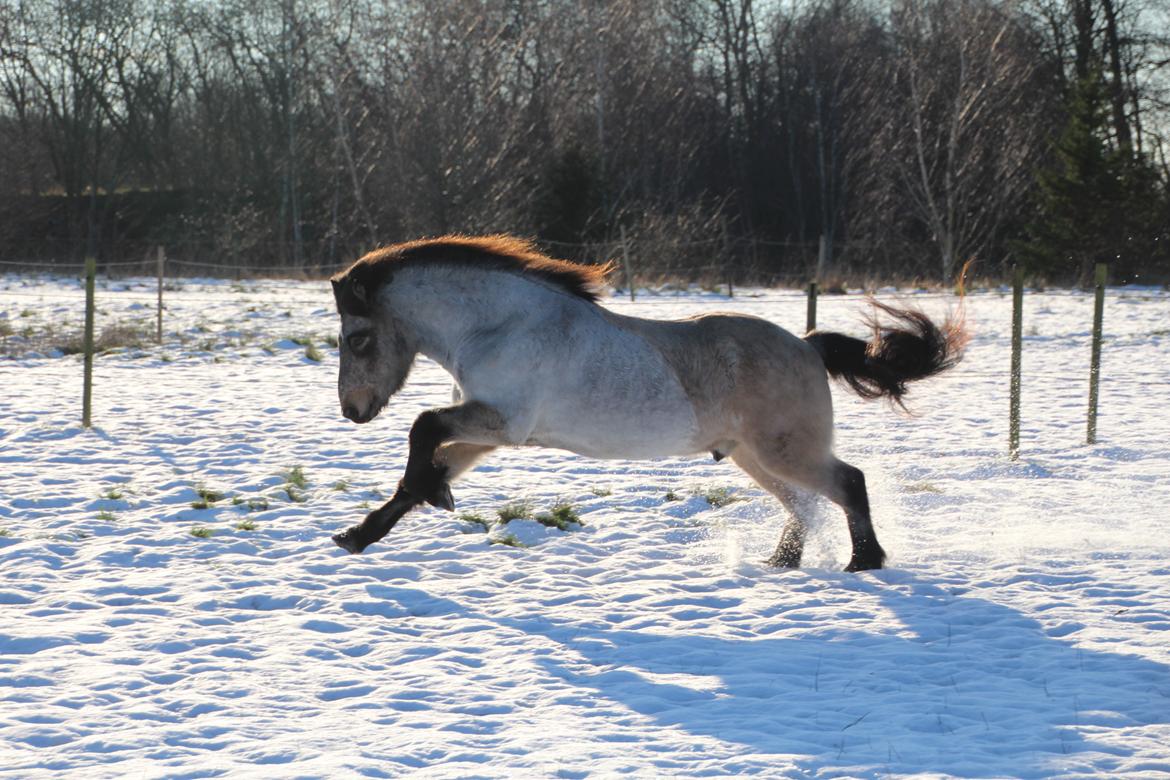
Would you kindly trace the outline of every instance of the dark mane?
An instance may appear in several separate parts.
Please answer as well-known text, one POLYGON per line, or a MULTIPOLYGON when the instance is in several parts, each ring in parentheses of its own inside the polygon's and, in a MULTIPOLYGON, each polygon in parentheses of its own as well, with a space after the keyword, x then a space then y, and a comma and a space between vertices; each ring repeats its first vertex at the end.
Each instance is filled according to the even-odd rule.
POLYGON ((407 242, 380 248, 369 252, 332 279, 339 306, 355 314, 365 314, 368 310, 367 303, 397 270, 410 266, 432 264, 457 265, 506 271, 534 277, 558 287, 571 294, 593 302, 598 300, 611 264, 587 266, 552 258, 538 251, 531 241, 504 234, 483 236, 450 235, 407 242), (353 295, 354 286, 360 289, 359 295, 353 295))

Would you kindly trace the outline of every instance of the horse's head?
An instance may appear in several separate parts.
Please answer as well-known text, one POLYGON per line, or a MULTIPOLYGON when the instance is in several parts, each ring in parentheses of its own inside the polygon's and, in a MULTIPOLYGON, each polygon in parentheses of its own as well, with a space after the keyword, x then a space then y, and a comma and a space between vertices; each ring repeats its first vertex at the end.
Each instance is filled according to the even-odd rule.
POLYGON ((369 422, 385 407, 391 396, 399 390, 405 381, 417 352, 398 321, 379 303, 377 294, 381 280, 369 278, 368 269, 357 264, 332 279, 333 290, 341 320, 339 339, 340 363, 338 383, 339 398, 343 415, 356 423, 369 422))

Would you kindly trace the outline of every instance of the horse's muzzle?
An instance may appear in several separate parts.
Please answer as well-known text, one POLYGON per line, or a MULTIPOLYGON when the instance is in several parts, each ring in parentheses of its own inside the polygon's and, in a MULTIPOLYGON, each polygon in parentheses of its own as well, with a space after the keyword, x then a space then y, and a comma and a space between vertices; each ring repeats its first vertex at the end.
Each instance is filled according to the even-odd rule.
POLYGON ((368 422, 378 415, 383 404, 379 404, 373 393, 367 389, 361 388, 345 394, 341 399, 342 414, 348 419, 359 424, 368 422))
POLYGON ((377 414, 376 410, 371 409, 367 410, 359 409, 351 403, 347 403, 342 408, 342 412, 345 416, 345 419, 360 423, 365 422, 370 422, 377 414))

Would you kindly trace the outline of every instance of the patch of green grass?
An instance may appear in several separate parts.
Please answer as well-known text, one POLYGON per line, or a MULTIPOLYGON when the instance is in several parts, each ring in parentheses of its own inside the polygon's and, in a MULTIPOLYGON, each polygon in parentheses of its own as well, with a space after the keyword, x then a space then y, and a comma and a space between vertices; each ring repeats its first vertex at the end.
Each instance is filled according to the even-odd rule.
POLYGON ((289 341, 299 346, 307 347, 312 345, 312 339, 307 336, 296 336, 292 337, 289 337, 289 341))
POLYGON ((343 492, 348 491, 350 487, 349 483, 345 480, 338 480, 331 486, 334 491, 343 492))
POLYGON ((668 490, 664 497, 664 502, 672 502, 681 500, 681 496, 672 490, 668 490))
POLYGON ((943 494, 942 490, 932 483, 928 481, 920 481, 913 483, 908 483, 903 488, 908 492, 921 493, 943 494))
POLYGON ((509 503, 496 510, 501 523, 506 524, 512 520, 523 519, 532 519, 533 515, 533 509, 531 503, 524 500, 509 503))
POLYGON ((570 530, 570 525, 583 526, 575 507, 570 503, 563 501, 557 503, 547 512, 538 513, 534 519, 546 527, 552 527, 562 531, 570 530))
POLYGON ((252 531, 256 529, 256 525, 253 520, 245 518, 237 523, 234 527, 238 530, 245 531, 252 531))
POLYGON ((193 509, 207 509, 214 505, 215 503, 224 499, 226 495, 224 492, 203 486, 196 486, 195 491, 200 499, 191 503, 193 509))
POLYGON ((9 529, 5 528, 0 528, 0 538, 10 537, 11 533, 9 529))
POLYGON ((124 490, 118 486, 113 486, 108 488, 102 493, 100 497, 107 500, 115 501, 122 500, 125 495, 124 490))
POLYGON ((339 341, 337 335, 329 335, 323 338, 325 345, 333 349, 339 348, 339 341))
POLYGON ((13 334, 14 330, 7 318, 0 319, 0 337, 5 338, 13 334))
POLYGON ((497 537, 489 537, 489 543, 495 545, 502 545, 517 548, 527 548, 527 545, 523 544, 514 534, 507 534, 497 537))
POLYGON ((97 520, 105 522, 112 522, 116 520, 116 516, 113 512, 106 510, 102 510, 97 513, 97 520))
POLYGON ((716 487, 696 488, 691 494, 704 498, 709 505, 715 508, 721 508, 744 499, 731 493, 729 488, 720 486, 716 487))
POLYGON ((611 496, 613 492, 611 488, 605 487, 595 487, 590 490, 592 494, 598 497, 606 497, 611 496))
POLYGON ((304 354, 307 359, 314 362, 321 362, 324 357, 323 353, 311 342, 305 346, 304 354))
POLYGON ((302 503, 308 500, 307 495, 303 492, 307 486, 307 479, 304 474, 303 467, 299 465, 294 465, 279 474, 285 480, 285 484, 282 488, 289 500, 295 503, 302 503))
POLYGON ((481 527, 486 532, 490 529, 491 525, 490 521, 486 519, 478 513, 470 512, 463 512, 459 514, 459 519, 464 522, 470 523, 481 527))
POLYGON ((294 465, 279 474, 289 484, 301 489, 306 488, 307 482, 302 465, 294 465))
POLYGON ((213 531, 211 529, 204 527, 193 527, 190 532, 191 535, 195 537, 204 539, 209 538, 213 535, 213 531))
POLYGON ((35 316, 35 311, 30 308, 25 308, 20 311, 19 316, 22 318, 27 318, 35 316))

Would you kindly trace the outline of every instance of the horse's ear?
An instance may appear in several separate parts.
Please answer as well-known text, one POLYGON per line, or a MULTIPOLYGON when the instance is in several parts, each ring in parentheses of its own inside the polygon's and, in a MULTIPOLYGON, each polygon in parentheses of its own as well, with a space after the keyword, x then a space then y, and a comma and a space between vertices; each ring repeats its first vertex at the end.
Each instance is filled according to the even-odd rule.
POLYGON ((368 305, 366 286, 362 282, 355 280, 351 280, 351 294, 360 302, 364 305, 368 305))

